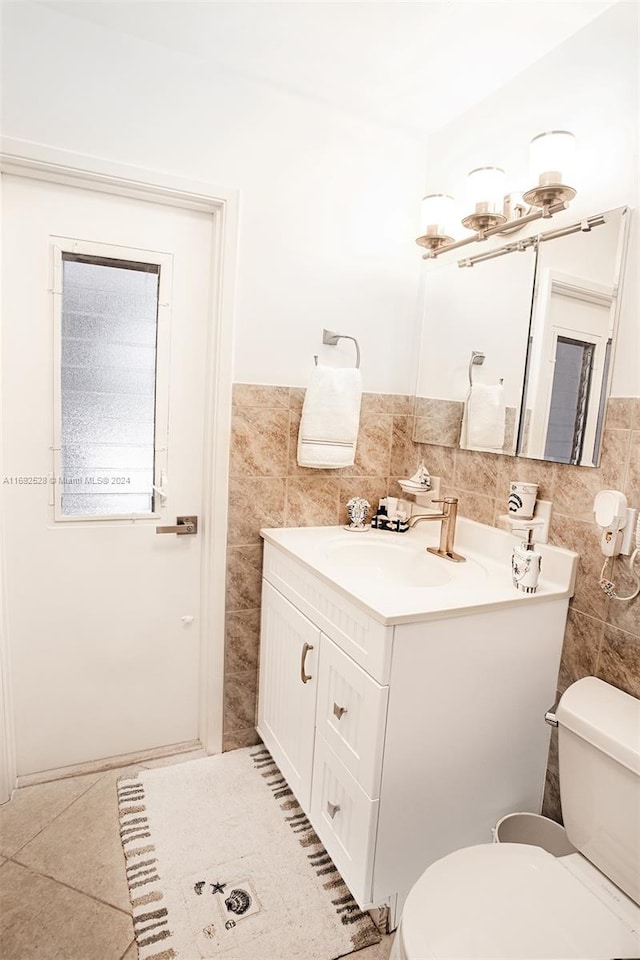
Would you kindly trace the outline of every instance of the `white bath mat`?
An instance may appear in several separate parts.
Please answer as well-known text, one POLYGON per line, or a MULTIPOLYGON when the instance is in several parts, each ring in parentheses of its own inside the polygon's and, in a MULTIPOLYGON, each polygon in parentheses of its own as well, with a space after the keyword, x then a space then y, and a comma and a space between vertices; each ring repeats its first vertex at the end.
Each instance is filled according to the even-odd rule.
POLYGON ((260 745, 179 765, 148 770, 118 783, 121 832, 140 960, 200 960, 206 958, 233 960, 333 960, 381 940, 369 914, 361 912, 267 750, 260 745))

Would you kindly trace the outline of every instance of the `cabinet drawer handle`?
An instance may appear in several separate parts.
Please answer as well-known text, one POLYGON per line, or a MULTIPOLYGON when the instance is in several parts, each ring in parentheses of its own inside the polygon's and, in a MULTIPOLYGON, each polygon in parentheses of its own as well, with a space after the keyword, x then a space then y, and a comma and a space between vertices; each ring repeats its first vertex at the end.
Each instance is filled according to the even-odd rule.
POLYGON ((331 819, 334 819, 338 811, 339 813, 340 807, 338 804, 334 804, 330 802, 327 802, 327 810, 331 819))
POLYGON ((337 705, 334 701, 333 708, 333 713, 339 721, 343 715, 347 712, 347 708, 337 705))
POLYGON ((305 671, 305 664, 307 653, 315 648, 311 645, 305 642, 302 649, 300 669, 300 676, 302 683, 306 684, 310 680, 312 679, 312 675, 308 675, 305 671))

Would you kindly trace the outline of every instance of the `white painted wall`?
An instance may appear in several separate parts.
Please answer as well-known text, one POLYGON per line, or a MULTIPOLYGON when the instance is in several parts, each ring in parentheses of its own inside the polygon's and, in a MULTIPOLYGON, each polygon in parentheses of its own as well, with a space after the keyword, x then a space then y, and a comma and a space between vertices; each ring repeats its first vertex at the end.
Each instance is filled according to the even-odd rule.
MULTIPOLYGON (((467 171, 482 165, 500 165, 511 175, 513 188, 528 186, 528 143, 535 134, 550 129, 569 129, 577 136, 579 165, 575 185, 579 191, 569 210, 553 219, 553 225, 627 204, 634 208, 633 214, 612 387, 613 396, 640 396, 640 326, 638 322, 638 240, 640 228, 638 161, 638 4, 621 1, 482 103, 430 137, 427 192, 446 192, 462 199, 467 171)), ((499 237, 482 248, 503 243, 499 237)), ((528 232, 539 232, 539 221, 528 232)))
POLYGON ((408 136, 278 89, 246 80, 238 73, 216 70, 205 62, 109 30, 27 1, 4 5, 3 128, 6 136, 206 181, 242 191, 236 315, 234 379, 238 381, 306 385, 315 353, 332 362, 353 362, 353 346, 345 341, 335 349, 320 345, 324 325, 359 338, 365 390, 408 393, 414 382, 414 344, 420 262, 415 243, 424 173, 424 146, 408 136))

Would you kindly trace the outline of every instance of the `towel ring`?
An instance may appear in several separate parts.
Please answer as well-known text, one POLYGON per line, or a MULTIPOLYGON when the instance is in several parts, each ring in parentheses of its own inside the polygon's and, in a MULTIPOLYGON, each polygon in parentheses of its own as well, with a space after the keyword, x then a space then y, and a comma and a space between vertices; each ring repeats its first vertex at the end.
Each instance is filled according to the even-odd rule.
MULTIPOLYGON (((359 369, 360 363, 360 350, 358 342, 356 338, 348 335, 342 335, 326 329, 323 329, 323 344, 328 345, 336 345, 340 339, 347 339, 352 340, 355 346, 356 354, 356 368, 359 369)), ((314 354, 314 361, 317 366, 318 363, 318 356, 314 354)))
POLYGON ((471 387, 473 384, 473 380, 472 369, 474 365, 482 365, 484 362, 486 357, 484 353, 480 351, 472 350, 471 354, 471 358, 469 364, 468 372, 469 384, 471 387))

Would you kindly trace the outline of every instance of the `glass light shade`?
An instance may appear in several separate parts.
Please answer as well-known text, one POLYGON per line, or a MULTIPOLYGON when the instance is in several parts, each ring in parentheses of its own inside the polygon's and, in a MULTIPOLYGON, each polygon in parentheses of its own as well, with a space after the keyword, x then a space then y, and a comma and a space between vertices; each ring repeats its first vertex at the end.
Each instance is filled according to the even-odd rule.
POLYGON ((467 195, 470 208, 477 214, 502 214, 505 191, 505 172, 501 168, 493 167, 482 167, 471 171, 467 178, 467 195))
POLYGON ((531 181, 539 186, 546 186, 552 184, 571 184, 574 178, 575 136, 567 131, 550 131, 537 135, 530 143, 530 165, 531 181))
POLYGON ((447 237, 451 235, 453 226, 455 222, 455 202, 453 196, 442 194, 432 194, 424 197, 422 201, 420 226, 422 234, 426 236, 438 236, 447 237))

